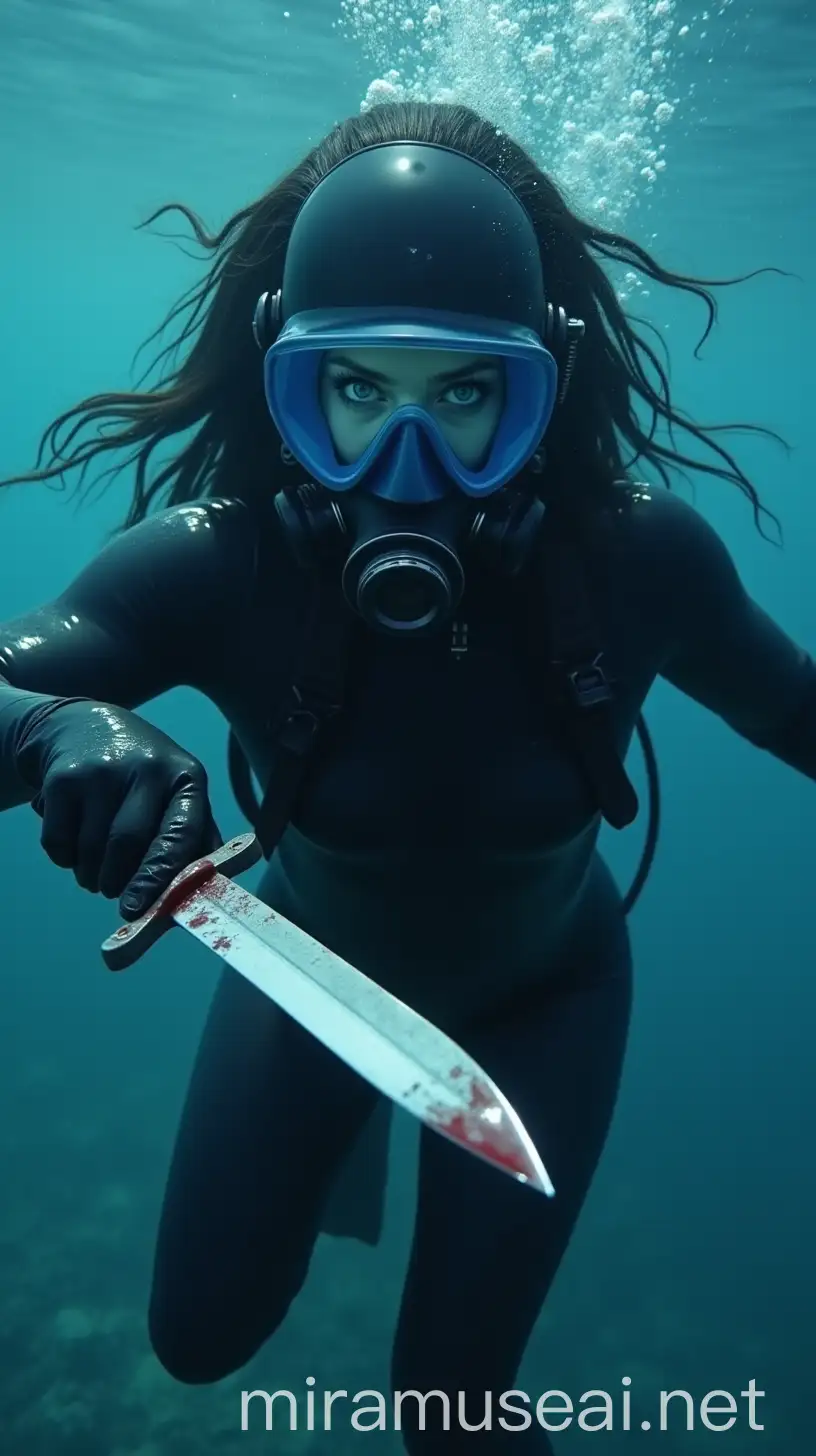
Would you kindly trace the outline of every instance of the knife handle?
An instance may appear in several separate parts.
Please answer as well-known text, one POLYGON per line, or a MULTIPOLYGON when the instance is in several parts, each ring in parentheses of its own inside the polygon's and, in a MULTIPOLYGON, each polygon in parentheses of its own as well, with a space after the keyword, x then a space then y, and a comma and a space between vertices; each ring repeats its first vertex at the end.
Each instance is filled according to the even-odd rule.
POLYGON ((174 912, 204 884, 218 873, 231 879, 255 865, 262 857, 262 849, 255 835, 248 833, 230 840, 216 850, 193 862, 180 872, 147 912, 137 920, 127 923, 104 941, 101 948, 102 957, 110 970, 122 970, 133 964, 168 930, 174 926, 174 912))

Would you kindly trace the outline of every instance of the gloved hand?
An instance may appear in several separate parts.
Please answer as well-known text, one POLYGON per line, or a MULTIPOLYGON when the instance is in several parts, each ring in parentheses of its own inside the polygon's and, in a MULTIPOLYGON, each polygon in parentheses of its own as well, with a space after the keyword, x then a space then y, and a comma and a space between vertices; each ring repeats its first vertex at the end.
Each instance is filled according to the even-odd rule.
POLYGON ((119 910, 125 921, 141 916, 183 868, 223 843, 212 816, 205 768, 164 733, 128 710, 89 700, 54 700, 32 716, 17 747, 16 771, 36 791, 31 805, 42 818, 41 844, 53 863, 73 871, 79 886, 109 898, 120 897, 119 910))

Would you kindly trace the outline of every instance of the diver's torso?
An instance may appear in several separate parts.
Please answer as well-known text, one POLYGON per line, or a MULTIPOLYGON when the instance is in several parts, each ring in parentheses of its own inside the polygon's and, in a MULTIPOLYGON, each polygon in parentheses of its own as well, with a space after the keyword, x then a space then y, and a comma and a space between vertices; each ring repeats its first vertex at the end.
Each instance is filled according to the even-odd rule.
MULTIPOLYGON (((540 978, 561 964, 578 923, 615 913, 615 892, 596 856, 599 812, 557 715, 536 692, 526 609, 508 582, 472 573, 454 623, 433 637, 399 641, 359 626, 354 641, 343 712, 326 732, 288 830, 267 873, 263 892, 277 908, 428 1014, 442 1016, 453 986, 466 978, 473 1003, 496 997, 502 986, 540 978)), ((274 568, 259 573, 259 587, 233 640, 235 650, 208 690, 234 727, 262 784, 268 771, 273 741, 267 727, 298 659, 297 645, 311 598, 307 580, 276 553, 274 568)), ((618 745, 625 751, 660 656, 660 632, 611 580, 598 599, 607 663, 617 680, 616 717, 618 745)))

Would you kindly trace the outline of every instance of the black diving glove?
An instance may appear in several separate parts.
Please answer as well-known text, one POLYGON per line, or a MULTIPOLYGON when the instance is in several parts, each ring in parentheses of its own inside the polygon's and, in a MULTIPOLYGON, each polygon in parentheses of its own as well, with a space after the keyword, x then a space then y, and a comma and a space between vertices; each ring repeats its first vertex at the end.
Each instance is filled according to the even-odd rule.
POLYGON ((46 854, 58 866, 72 870, 80 887, 108 898, 119 897, 122 918, 132 921, 144 913, 181 870, 222 843, 210 807, 206 772, 202 764, 158 729, 128 710, 91 700, 53 700, 32 715, 17 742, 16 772, 35 791, 31 806, 43 818, 41 841, 46 854))

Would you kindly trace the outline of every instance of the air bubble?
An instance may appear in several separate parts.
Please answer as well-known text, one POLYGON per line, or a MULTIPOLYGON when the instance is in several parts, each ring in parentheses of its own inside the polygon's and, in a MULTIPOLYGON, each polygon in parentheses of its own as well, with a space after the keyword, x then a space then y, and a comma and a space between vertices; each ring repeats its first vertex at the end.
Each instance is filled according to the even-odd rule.
POLYGON ((689 36, 690 24, 674 29, 678 0, 563 0, 534 4, 526 0, 341 0, 340 31, 358 46, 375 76, 368 86, 360 109, 387 102, 434 100, 467 104, 525 147, 566 192, 573 205, 590 217, 602 213, 605 227, 622 229, 631 211, 645 199, 666 168, 665 139, 680 105, 678 91, 687 102, 693 93, 690 78, 680 85, 670 39, 689 36))

